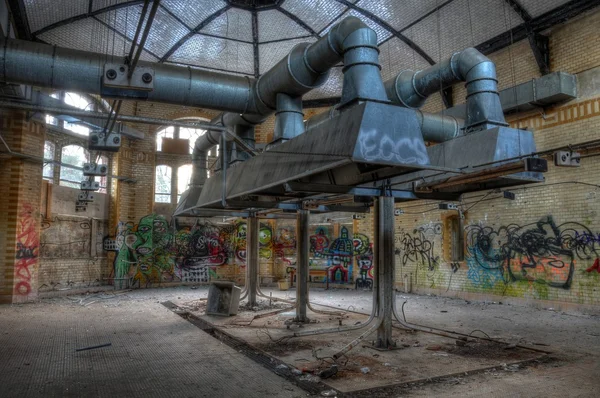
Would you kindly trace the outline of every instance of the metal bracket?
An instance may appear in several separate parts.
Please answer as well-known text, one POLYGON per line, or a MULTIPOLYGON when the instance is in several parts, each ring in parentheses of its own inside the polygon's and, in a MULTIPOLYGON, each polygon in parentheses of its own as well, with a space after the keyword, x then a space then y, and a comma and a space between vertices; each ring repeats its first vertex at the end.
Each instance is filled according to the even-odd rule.
POLYGON ((102 81, 103 86, 124 89, 130 89, 148 91, 152 91, 154 87, 154 68, 143 66, 134 68, 130 78, 128 78, 129 70, 129 66, 125 64, 106 63, 104 66, 104 72, 102 81))

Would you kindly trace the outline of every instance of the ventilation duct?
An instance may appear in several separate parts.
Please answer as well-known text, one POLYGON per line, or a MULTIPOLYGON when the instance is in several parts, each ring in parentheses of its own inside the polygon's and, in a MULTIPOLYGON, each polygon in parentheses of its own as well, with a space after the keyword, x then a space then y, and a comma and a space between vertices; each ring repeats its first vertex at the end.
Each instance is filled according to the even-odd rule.
POLYGON ((409 70, 402 71, 394 78, 385 82, 386 91, 390 99, 394 102, 413 109, 420 108, 431 94, 458 82, 465 81, 467 90, 467 111, 465 125, 466 130, 478 130, 507 125, 504 118, 497 89, 496 69, 493 62, 474 48, 468 48, 454 54, 448 59, 421 71, 414 72, 409 70))

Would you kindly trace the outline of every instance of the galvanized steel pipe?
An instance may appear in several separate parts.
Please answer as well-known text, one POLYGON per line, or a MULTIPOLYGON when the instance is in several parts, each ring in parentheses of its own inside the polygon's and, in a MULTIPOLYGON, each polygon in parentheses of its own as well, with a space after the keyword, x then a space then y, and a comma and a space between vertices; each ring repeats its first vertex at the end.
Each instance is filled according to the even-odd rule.
POLYGON ((467 90, 467 119, 465 123, 466 129, 485 128, 489 125, 506 126, 497 88, 497 81, 495 65, 491 60, 474 48, 468 48, 454 54, 448 59, 421 71, 414 72, 409 70, 402 71, 395 77, 384 83, 387 94, 391 101, 410 108, 420 108, 431 94, 458 82, 465 81, 467 90))

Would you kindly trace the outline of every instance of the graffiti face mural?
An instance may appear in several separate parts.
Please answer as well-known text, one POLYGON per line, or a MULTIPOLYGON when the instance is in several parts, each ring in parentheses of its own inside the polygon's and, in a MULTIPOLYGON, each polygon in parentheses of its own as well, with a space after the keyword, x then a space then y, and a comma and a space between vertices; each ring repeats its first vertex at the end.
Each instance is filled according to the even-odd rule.
POLYGON ((487 288, 501 280, 505 284, 517 281, 533 282, 567 289, 572 285, 576 259, 593 260, 599 257, 598 245, 594 239, 582 239, 581 236, 593 236, 592 232, 582 224, 572 223, 556 224, 551 216, 545 216, 534 224, 522 225, 512 224, 495 229, 490 227, 474 226, 469 227, 467 239, 469 271, 468 275, 473 284, 487 288), (494 278, 488 277, 493 274, 494 278))

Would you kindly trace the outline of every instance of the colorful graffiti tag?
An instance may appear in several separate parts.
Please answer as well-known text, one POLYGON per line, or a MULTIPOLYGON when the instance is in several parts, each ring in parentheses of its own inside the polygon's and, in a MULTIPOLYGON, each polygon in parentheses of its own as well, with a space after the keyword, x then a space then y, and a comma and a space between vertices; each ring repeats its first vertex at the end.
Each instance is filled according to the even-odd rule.
POLYGON ((467 239, 468 263, 469 267, 468 276, 473 285, 489 288, 500 282, 506 284, 517 281, 529 281, 566 289, 570 288, 573 279, 576 259, 597 261, 600 256, 599 246, 595 239, 581 238, 595 235, 581 223, 569 222, 557 225, 551 216, 545 216, 535 223, 524 225, 511 224, 497 229, 475 225, 468 227, 467 239))
MULTIPOLYGON (((189 282, 206 282, 215 277, 218 267, 229 264, 244 267, 246 260, 246 223, 241 221, 228 225, 217 225, 198 222, 191 227, 177 229, 169 224, 163 216, 152 214, 142 218, 138 224, 128 223, 119 223, 114 239, 107 239, 104 245, 106 249, 117 252, 114 262, 114 283, 119 287, 147 287, 157 283, 178 281, 189 282)), ((259 255, 261 259, 270 259, 275 255, 285 259, 285 250, 296 241, 286 234, 281 236, 286 240, 279 242, 274 240, 271 226, 267 224, 260 224, 259 239, 259 255)))
POLYGON ((25 296, 31 293, 32 272, 37 265, 39 253, 39 234, 36 230, 36 221, 33 215, 34 211, 32 204, 25 203, 22 208, 17 225, 15 276, 15 282, 14 289, 15 295, 25 296))

